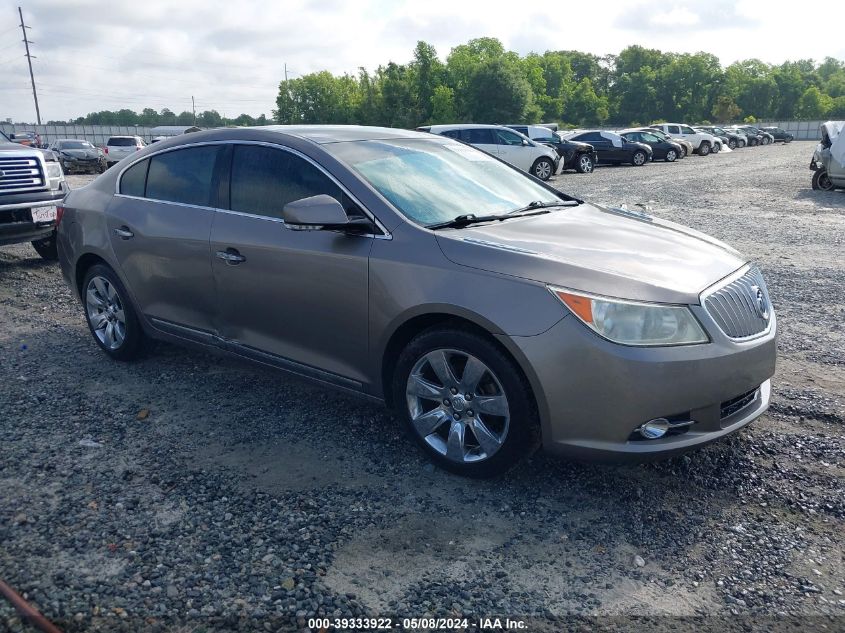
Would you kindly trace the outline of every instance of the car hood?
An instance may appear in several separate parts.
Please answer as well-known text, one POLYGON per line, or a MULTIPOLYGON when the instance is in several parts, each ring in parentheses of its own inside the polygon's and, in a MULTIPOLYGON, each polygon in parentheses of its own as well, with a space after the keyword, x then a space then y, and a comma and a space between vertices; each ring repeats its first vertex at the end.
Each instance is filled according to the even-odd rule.
POLYGON ((588 143, 579 141, 569 140, 563 140, 560 144, 564 146, 570 146, 574 148, 579 149, 591 151, 594 149, 592 145, 588 143))
POLYGON ((437 232, 438 242, 445 256, 456 264, 602 295, 636 300, 697 305, 702 290, 731 274, 747 262, 736 250, 713 238, 683 226, 634 211, 605 208, 584 203, 576 207, 555 209, 546 214, 437 232))
POLYGON ((13 153, 20 155, 32 157, 41 156, 46 160, 52 160, 54 156, 53 152, 48 150, 44 150, 27 146, 12 142, 10 143, 0 142, 0 153, 13 153))
POLYGON ((98 151, 95 149, 66 149, 61 151, 62 154, 70 156, 77 158, 85 158, 92 159, 98 157, 98 151))

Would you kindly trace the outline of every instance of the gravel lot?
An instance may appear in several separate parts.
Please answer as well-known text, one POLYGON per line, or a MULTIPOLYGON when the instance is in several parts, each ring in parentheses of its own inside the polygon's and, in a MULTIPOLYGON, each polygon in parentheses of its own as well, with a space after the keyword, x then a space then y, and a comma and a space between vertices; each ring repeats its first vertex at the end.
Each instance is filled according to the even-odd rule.
MULTIPOLYGON (((781 324, 780 355, 771 411, 737 436, 672 461, 636 466, 576 464, 538 455, 497 481, 467 481, 436 470, 404 439, 390 414, 376 405, 237 361, 160 344, 134 365, 109 362, 96 347, 56 265, 41 261, 28 244, 0 248, 0 576, 67 631, 301 630, 313 614, 343 617, 457 615, 532 617, 529 630, 563 630, 559 617, 585 626, 624 627, 632 614, 649 618, 638 624, 664 630, 680 625, 672 616, 717 616, 695 621, 722 630, 754 625, 845 629, 845 266, 845 192, 811 192, 808 165, 815 144, 798 142, 643 167, 599 168, 593 175, 562 174, 553 183, 570 193, 606 204, 649 203, 654 213, 723 238, 762 264, 781 324), (596 621, 591 616, 626 616, 596 621)), ((0 600, 0 630, 29 631, 8 605, 0 600)), ((73 176, 75 187, 91 178, 73 176)))

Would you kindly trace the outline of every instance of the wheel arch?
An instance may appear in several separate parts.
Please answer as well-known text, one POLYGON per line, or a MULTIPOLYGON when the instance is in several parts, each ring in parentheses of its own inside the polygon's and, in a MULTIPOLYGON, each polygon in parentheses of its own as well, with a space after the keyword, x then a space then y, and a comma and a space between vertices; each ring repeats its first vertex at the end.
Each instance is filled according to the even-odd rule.
POLYGON ((472 332, 484 338, 506 355, 516 366, 524 378, 538 409, 543 409, 538 389, 539 383, 527 360, 516 345, 508 345, 508 338, 496 326, 480 315, 472 314, 460 314, 450 310, 440 309, 409 315, 394 327, 382 346, 378 358, 379 366, 378 375, 384 401, 389 408, 393 407, 391 383, 398 359, 402 351, 415 336, 433 327, 452 327, 472 332))

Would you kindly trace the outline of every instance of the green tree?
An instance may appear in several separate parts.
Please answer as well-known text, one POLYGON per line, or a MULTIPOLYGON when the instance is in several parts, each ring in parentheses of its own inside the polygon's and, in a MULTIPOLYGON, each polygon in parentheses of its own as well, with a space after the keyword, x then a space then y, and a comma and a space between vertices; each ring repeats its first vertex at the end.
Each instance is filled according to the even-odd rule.
POLYGON ((466 104, 471 118, 474 122, 489 123, 522 122, 533 107, 533 97, 530 85, 526 79, 506 60, 500 58, 485 61, 473 73, 467 88, 466 104))
POLYGON ((731 97, 726 95, 720 95, 716 99, 711 112, 718 122, 723 123, 731 121, 735 119, 741 114, 741 110, 731 97))
POLYGON ((586 77, 579 82, 574 91, 566 112, 566 120, 580 126, 600 124, 607 120, 609 113, 606 97, 597 95, 590 79, 586 77))
POLYGON ((440 85, 435 88, 431 100, 432 111, 431 120, 431 124, 442 124, 454 122, 458 119, 455 107, 454 91, 446 85, 440 85))
POLYGON ((446 70, 444 65, 438 58, 434 47, 420 40, 414 51, 414 59, 410 66, 411 76, 410 76, 412 96, 415 104, 417 123, 427 121, 432 117, 432 98, 437 87, 443 84, 445 77, 446 70))
POLYGON ((827 116, 833 119, 845 119, 845 96, 840 96, 832 99, 831 108, 828 112, 827 116))
POLYGON ((823 93, 815 86, 811 86, 804 91, 799 100, 797 110, 797 115, 803 119, 819 119, 825 117, 829 111, 833 108, 834 103, 831 97, 823 93))

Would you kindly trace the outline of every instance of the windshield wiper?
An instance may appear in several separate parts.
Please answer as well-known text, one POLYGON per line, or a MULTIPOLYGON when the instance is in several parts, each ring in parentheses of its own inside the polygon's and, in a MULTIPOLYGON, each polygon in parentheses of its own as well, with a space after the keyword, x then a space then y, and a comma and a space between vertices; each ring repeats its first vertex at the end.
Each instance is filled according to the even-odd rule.
POLYGON ((434 230, 445 228, 462 228, 477 223, 497 220, 501 220, 504 216, 494 215, 489 215, 477 216, 474 214, 462 214, 450 220, 426 225, 426 228, 434 230))
POLYGON ((577 206, 581 202, 576 200, 570 200, 566 201, 547 202, 539 201, 533 201, 522 207, 510 211, 505 215, 512 216, 528 212, 555 207, 564 207, 577 206))
POLYGON ((549 213, 549 207, 570 206, 577 206, 581 201, 572 200, 572 201, 549 202, 533 201, 524 207, 518 208, 501 215, 487 215, 477 216, 474 214, 466 214, 460 215, 450 220, 426 225, 426 228, 433 230, 444 228, 463 228, 470 225, 484 222, 497 221, 501 222, 508 219, 533 215, 537 215, 549 213))

